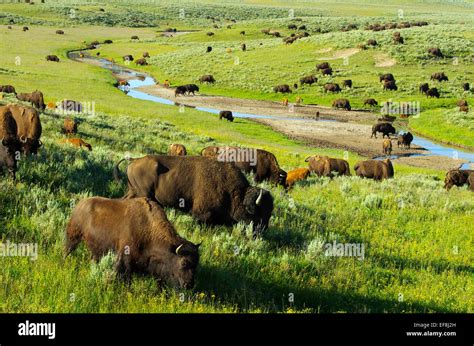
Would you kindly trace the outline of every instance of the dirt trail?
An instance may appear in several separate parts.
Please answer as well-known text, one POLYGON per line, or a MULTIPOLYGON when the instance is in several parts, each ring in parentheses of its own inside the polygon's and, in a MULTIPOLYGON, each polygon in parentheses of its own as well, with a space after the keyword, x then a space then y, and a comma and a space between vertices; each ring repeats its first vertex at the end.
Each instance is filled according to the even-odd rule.
POLYGON ((396 64, 396 60, 392 58, 391 58, 386 54, 380 53, 382 54, 375 55, 374 60, 375 58, 375 67, 390 67, 395 65, 396 64))
MULTIPOLYGON (((360 53, 360 49, 356 48, 350 48, 346 49, 335 51, 331 57, 325 57, 317 58, 317 60, 334 60, 349 57, 358 53, 359 51, 360 53)), ((326 50, 321 50, 318 52, 328 52, 332 50, 324 51, 326 50)))
MULTIPOLYGON (((176 103, 194 107, 203 107, 221 110, 230 110, 234 112, 281 117, 281 119, 275 119, 253 118, 252 120, 269 126, 275 130, 286 135, 291 138, 304 141, 317 147, 336 148, 351 151, 367 157, 376 157, 382 155, 382 139, 380 133, 377 139, 370 137, 372 124, 380 117, 380 113, 365 111, 353 111, 335 110, 327 107, 312 105, 293 106, 292 110, 278 102, 255 100, 249 100, 220 96, 211 96, 202 94, 194 96, 182 96, 174 97, 174 89, 164 87, 156 85, 136 89, 152 95, 177 101, 176 103), (321 115, 318 122, 316 115, 317 111, 321 115), (295 120, 289 119, 294 117, 307 120, 295 120), (323 121, 325 120, 338 120, 336 121, 323 121)), ((426 150, 413 144, 411 150, 397 149, 397 141, 392 139, 393 150, 392 155, 400 156, 393 161, 417 167, 435 168, 445 170, 458 167, 466 161, 440 156, 408 156, 415 154, 425 154, 426 150)))

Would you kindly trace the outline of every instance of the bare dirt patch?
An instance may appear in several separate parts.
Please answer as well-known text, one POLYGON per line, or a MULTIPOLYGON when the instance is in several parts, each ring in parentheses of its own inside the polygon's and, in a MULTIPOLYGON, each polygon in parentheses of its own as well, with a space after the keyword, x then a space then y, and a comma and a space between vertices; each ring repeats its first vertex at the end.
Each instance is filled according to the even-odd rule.
POLYGON ((334 60, 349 57, 358 53, 359 51, 360 53, 360 49, 356 48, 348 48, 350 49, 346 49, 335 51, 331 57, 327 57, 317 58, 319 60, 334 60))
POLYGON ((374 56, 375 62, 375 67, 390 67, 395 65, 396 64, 396 60, 392 58, 391 58, 386 54, 379 54, 374 56))

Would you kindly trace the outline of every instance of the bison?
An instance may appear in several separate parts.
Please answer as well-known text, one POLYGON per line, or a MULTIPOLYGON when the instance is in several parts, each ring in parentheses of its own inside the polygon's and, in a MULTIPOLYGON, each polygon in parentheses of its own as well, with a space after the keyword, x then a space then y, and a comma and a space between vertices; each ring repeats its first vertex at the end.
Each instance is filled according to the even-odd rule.
POLYGON ((308 162, 309 170, 315 173, 319 176, 326 176, 332 178, 334 177, 334 172, 337 175, 343 175, 350 176, 350 170, 348 162, 346 160, 333 158, 326 156, 315 155, 315 156, 306 157, 305 162, 308 162))
POLYGON ((9 108, 5 106, 0 106, 0 171, 5 167, 12 178, 15 180, 16 174, 18 154, 21 150, 21 145, 17 137, 17 124, 9 108))
POLYGON ((148 63, 145 58, 140 58, 136 60, 135 63, 135 64, 140 66, 144 66, 148 65, 148 63))
POLYGON ((385 80, 384 82, 383 89, 386 90, 398 90, 398 88, 395 82, 396 81, 389 81, 385 80))
POLYGON ((12 104, 10 104, 5 107, 7 107, 15 120, 17 128, 17 138, 21 141, 22 152, 26 155, 37 154, 38 150, 42 145, 40 138, 42 133, 42 127, 38 111, 33 108, 12 104))
POLYGON ((461 99, 463 100, 459 100, 457 103, 457 106, 460 107, 467 107, 468 105, 468 104, 467 100, 461 99))
POLYGON ((380 75, 379 78, 380 82, 391 81, 395 81, 395 79, 393 75, 394 74, 388 73, 386 74, 380 75))
POLYGON ((332 75, 333 71, 332 68, 325 68, 327 69, 322 69, 321 72, 322 75, 332 75))
POLYGON ((64 31, 62 30, 56 30, 56 34, 63 35, 64 35, 64 31))
POLYGON ((200 83, 207 83, 212 84, 216 82, 216 81, 213 76, 214 75, 204 75, 200 77, 199 80, 200 83))
POLYGON ((53 55, 47 55, 46 57, 46 61, 58 62, 60 61, 58 57, 59 56, 53 55))
POLYGON ((324 62, 319 64, 318 65, 317 63, 316 68, 318 71, 321 70, 325 69, 330 68, 330 66, 329 62, 324 62))
POLYGON ((208 46, 206 50, 206 53, 210 53, 212 51, 212 47, 210 46, 208 46))
POLYGON ((370 39, 367 41, 367 45, 369 46, 373 46, 374 47, 378 45, 377 41, 374 39, 370 39))
POLYGON ((467 83, 463 83, 462 86, 463 90, 466 91, 470 91, 470 84, 466 82, 467 83))
POLYGON ((74 119, 70 118, 66 118, 65 120, 64 118, 63 131, 66 135, 70 135, 77 134, 77 132, 78 122, 74 119))
POLYGON ((395 129, 391 124, 386 122, 381 122, 383 123, 378 123, 373 125, 372 129, 372 133, 371 138, 375 136, 376 139, 377 137, 377 132, 381 132, 383 135, 383 139, 386 135, 389 139, 390 138, 390 134, 396 134, 396 130, 395 129))
POLYGON ((191 94, 191 92, 194 96, 195 94, 195 92, 199 92, 199 87, 195 84, 187 84, 183 86, 186 88, 186 92, 189 94, 191 94))
POLYGON ((143 52, 142 57, 145 58, 149 58, 150 56, 148 52, 143 52))
POLYGON ((72 145, 80 148, 84 147, 88 149, 90 151, 92 151, 92 146, 88 143, 87 143, 83 140, 79 138, 65 138, 67 139, 63 139, 59 142, 64 143, 68 143, 72 145))
POLYGON ((443 55, 440 49, 436 47, 433 47, 428 49, 428 52, 431 56, 436 57, 442 58, 443 56, 443 55))
POLYGON ((448 77, 446 76, 444 72, 436 72, 431 75, 431 80, 436 80, 440 82, 444 81, 448 81, 448 77))
POLYGON ((131 35, 131 40, 139 40, 139 37, 137 35, 133 35, 132 37, 131 35))
POLYGON ((421 84, 419 88, 419 92, 426 95, 428 91, 430 88, 429 89, 429 85, 428 83, 425 83, 421 84))
POLYGON ((44 102, 44 98, 42 92, 37 90, 31 93, 21 93, 16 96, 18 100, 31 103, 31 105, 38 109, 42 111, 44 110, 46 106, 44 102))
POLYGON ((390 139, 384 139, 382 144, 383 148, 383 152, 386 156, 390 156, 392 151, 392 143, 390 139))
POLYGON ((317 83, 318 79, 313 75, 310 75, 300 78, 300 84, 302 85, 307 84, 311 86, 313 83, 317 83))
POLYGON ((276 86, 273 88, 274 92, 289 93, 291 93, 292 92, 289 85, 287 84, 282 84, 284 85, 280 85, 276 86))
POLYGON ((4 93, 8 93, 15 94, 16 96, 16 92, 15 88, 11 85, 1 85, 0 88, 0 92, 4 93))
POLYGON ((352 88, 352 80, 348 79, 350 80, 343 80, 342 86, 344 87, 351 88, 352 88))
POLYGON ((376 180, 380 180, 392 178, 394 175, 394 170, 390 159, 386 159, 382 161, 376 160, 367 160, 358 162, 354 167, 355 174, 360 177, 368 178, 376 180))
POLYGON ((287 173, 286 182, 286 189, 288 189, 292 188, 294 184, 298 181, 306 180, 308 178, 310 174, 310 170, 307 168, 297 168, 287 173))
POLYGON ((128 280, 134 272, 151 274, 159 283, 163 282, 168 285, 183 288, 191 288, 194 284, 194 277, 199 261, 199 245, 196 245, 181 237, 167 218, 165 213, 158 203, 152 200, 145 198, 115 200, 98 197, 92 197, 80 201, 73 211, 65 232, 65 257, 75 250, 81 241, 84 241, 96 262, 110 251, 116 252, 115 270, 118 274, 128 280))
POLYGON ((343 98, 341 99, 337 99, 333 101, 332 106, 334 108, 341 108, 350 111, 351 109, 351 107, 348 99, 343 98))
POLYGON ((327 92, 334 92, 336 93, 341 91, 341 89, 339 85, 335 83, 328 83, 324 85, 324 91, 327 92))
POLYGON ((378 102, 376 100, 372 98, 367 98, 369 99, 365 99, 363 104, 364 106, 368 105, 372 107, 378 105, 378 102))
POLYGON ((134 61, 134 57, 131 55, 124 55, 122 58, 124 62, 128 62, 127 61, 129 62, 134 61))
POLYGON ((219 120, 226 119, 231 122, 233 122, 234 118, 232 112, 230 111, 220 111, 219 114, 219 120))
POLYGON ((414 138, 412 134, 410 132, 406 132, 408 133, 400 134, 398 137, 397 143, 397 147, 401 147, 406 149, 406 148, 410 149, 411 143, 412 142, 414 138))
POLYGON ((432 97, 439 98, 440 96, 439 92, 437 88, 433 87, 434 88, 430 88, 426 93, 427 98, 428 97, 432 97))
POLYGON ((472 183, 474 180, 472 176, 474 174, 474 170, 470 170, 452 169, 447 172, 445 178, 444 183, 445 181, 444 188, 448 190, 449 190, 454 186, 458 186, 460 187, 468 183, 471 183, 470 187, 472 191, 473 189, 474 191, 474 185, 473 187, 472 183))
POLYGON ((175 98, 178 95, 182 95, 184 96, 186 94, 187 90, 188 89, 184 86, 177 86, 175 89, 175 98))
POLYGON ((0 141, 0 173, 2 173, 5 168, 13 180, 17 179, 16 178, 17 162, 17 157, 15 149, 11 149, 11 145, 10 145, 8 140, 3 137, 0 141))
MULTIPOLYGON (((158 201, 162 206, 176 208, 189 213, 201 222, 208 224, 216 224, 231 225, 238 222, 253 223, 253 233, 254 237, 260 234, 268 227, 273 208, 273 198, 269 191, 251 186, 243 173, 234 164, 227 162, 220 162, 207 157, 193 156, 167 156, 150 155, 132 160, 127 169, 128 185, 128 191, 124 198, 148 197, 158 201)), ((118 179, 119 165, 124 159, 115 165, 114 176, 118 179)))
POLYGON ((187 151, 185 146, 181 144, 172 143, 174 144, 170 144, 168 151, 168 155, 173 156, 185 156, 187 155, 187 151))

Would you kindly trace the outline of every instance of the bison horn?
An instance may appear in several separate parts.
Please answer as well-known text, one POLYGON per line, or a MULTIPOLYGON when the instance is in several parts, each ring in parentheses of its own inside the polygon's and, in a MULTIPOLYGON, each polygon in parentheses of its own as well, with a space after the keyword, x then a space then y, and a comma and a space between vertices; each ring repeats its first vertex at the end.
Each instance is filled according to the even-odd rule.
POLYGON ((180 250, 183 246, 183 244, 182 244, 178 246, 175 251, 177 255, 181 255, 179 253, 180 250))
POLYGON ((20 139, 20 140, 22 143, 26 143, 27 142, 27 138, 25 136, 21 136, 20 139))
POLYGON ((259 195, 256 200, 256 204, 258 207, 261 203, 261 201, 263 193, 263 189, 260 189, 260 191, 259 195))
POLYGON ((43 144, 41 140, 38 140, 38 143, 40 147, 44 145, 43 144))
POLYGON ((305 160, 305 162, 308 162, 309 160, 312 156, 308 156, 305 160))

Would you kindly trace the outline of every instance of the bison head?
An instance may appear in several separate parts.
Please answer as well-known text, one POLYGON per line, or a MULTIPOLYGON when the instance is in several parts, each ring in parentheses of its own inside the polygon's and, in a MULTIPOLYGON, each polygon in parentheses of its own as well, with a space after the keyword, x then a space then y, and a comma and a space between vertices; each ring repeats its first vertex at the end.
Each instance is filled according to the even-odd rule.
POLYGON ((460 170, 451 170, 446 173, 445 179, 445 183, 444 188, 448 189, 447 190, 451 189, 454 185, 459 186, 461 186, 465 184, 467 180, 467 175, 465 174, 460 170))
POLYGON ((154 252, 149 262, 148 271, 158 279, 170 286, 181 288, 190 288, 194 286, 194 278, 197 266, 199 262, 199 248, 200 244, 196 245, 187 241, 185 241, 177 246, 172 246, 169 248, 158 247, 154 252))
POLYGON ((256 237, 268 228, 269 222, 273 209, 273 198, 269 191, 260 188, 250 187, 247 191, 245 195, 243 203, 248 216, 247 216, 249 220, 253 221, 253 236, 256 237))

